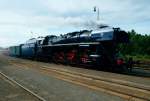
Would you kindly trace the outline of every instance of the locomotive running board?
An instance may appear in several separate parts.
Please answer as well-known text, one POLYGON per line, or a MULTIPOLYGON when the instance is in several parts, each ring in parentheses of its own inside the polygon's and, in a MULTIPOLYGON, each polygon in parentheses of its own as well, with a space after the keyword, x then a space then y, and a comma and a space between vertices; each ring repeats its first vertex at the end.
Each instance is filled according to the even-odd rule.
POLYGON ((44 45, 39 47, 48 47, 61 46, 65 46, 78 45, 90 45, 88 44, 92 45, 96 45, 101 43, 99 42, 92 42, 88 43, 75 43, 65 44, 61 44, 49 45, 44 45))

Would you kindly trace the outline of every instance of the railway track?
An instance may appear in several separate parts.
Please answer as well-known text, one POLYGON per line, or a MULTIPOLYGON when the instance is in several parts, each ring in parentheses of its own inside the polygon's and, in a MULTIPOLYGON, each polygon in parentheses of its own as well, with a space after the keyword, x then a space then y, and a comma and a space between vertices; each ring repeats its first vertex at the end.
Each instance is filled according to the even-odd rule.
POLYGON ((148 71, 150 71, 150 66, 148 67, 136 66, 135 65, 134 69, 140 69, 148 71))
POLYGON ((142 62, 144 63, 135 64, 132 66, 136 69, 141 69, 145 70, 150 71, 150 63, 148 62, 146 63, 142 62))
POLYGON ((120 80, 105 78, 97 76, 91 75, 89 75, 72 71, 66 69, 58 68, 54 68, 46 66, 42 66, 37 64, 33 62, 32 63, 28 62, 24 63, 26 62, 20 63, 12 62, 12 64, 16 66, 29 68, 33 68, 40 71, 41 72, 45 73, 54 77, 65 81, 84 86, 89 88, 92 89, 100 91, 117 96, 118 96, 125 99, 125 100, 132 101, 150 101, 150 86, 146 86, 141 84, 138 84, 131 82, 120 80))
POLYGON ((0 75, 6 80, 10 82, 15 85, 16 85, 20 88, 27 92, 31 95, 36 98, 40 101, 46 101, 46 100, 35 93, 24 86, 19 83, 8 76, 1 72, 0 71, 0 75))

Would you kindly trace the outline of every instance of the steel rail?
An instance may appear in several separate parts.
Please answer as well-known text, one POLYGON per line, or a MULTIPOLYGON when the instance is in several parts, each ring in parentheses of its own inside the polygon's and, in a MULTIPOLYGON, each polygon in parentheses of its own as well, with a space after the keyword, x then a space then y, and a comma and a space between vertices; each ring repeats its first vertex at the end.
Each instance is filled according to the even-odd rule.
POLYGON ((46 100, 32 91, 27 88, 16 81, 5 74, 0 71, 0 75, 1 75, 6 79, 14 84, 18 86, 29 93, 35 97, 39 100, 42 101, 46 101, 46 100))

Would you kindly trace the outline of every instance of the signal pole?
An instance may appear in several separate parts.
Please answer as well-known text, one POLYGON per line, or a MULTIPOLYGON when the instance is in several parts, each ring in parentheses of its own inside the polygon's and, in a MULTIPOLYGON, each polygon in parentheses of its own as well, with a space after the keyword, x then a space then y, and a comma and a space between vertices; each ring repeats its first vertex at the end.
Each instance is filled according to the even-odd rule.
POLYGON ((95 6, 94 8, 94 12, 97 12, 97 21, 101 20, 100 19, 100 15, 98 14, 100 14, 99 10, 100 9, 95 6))
POLYGON ((30 34, 31 32, 31 38, 33 38, 33 32, 31 30, 30 34))

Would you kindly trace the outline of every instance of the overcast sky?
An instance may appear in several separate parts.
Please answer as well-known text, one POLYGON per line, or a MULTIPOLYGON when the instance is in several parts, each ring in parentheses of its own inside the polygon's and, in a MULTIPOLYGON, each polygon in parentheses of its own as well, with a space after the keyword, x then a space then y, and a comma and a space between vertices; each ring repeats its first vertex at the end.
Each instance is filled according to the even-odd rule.
POLYGON ((95 6, 99 7, 100 11, 100 22, 103 23, 107 24, 114 27, 120 27, 125 30, 127 31, 133 29, 140 33, 145 34, 145 33, 150 34, 150 0, 0 0, 0 46, 6 47, 12 45, 16 45, 24 42, 28 39, 32 37, 42 36, 50 34, 59 34, 83 28, 83 27, 91 22, 95 22, 96 18, 96 14, 93 11, 93 7, 95 6))

